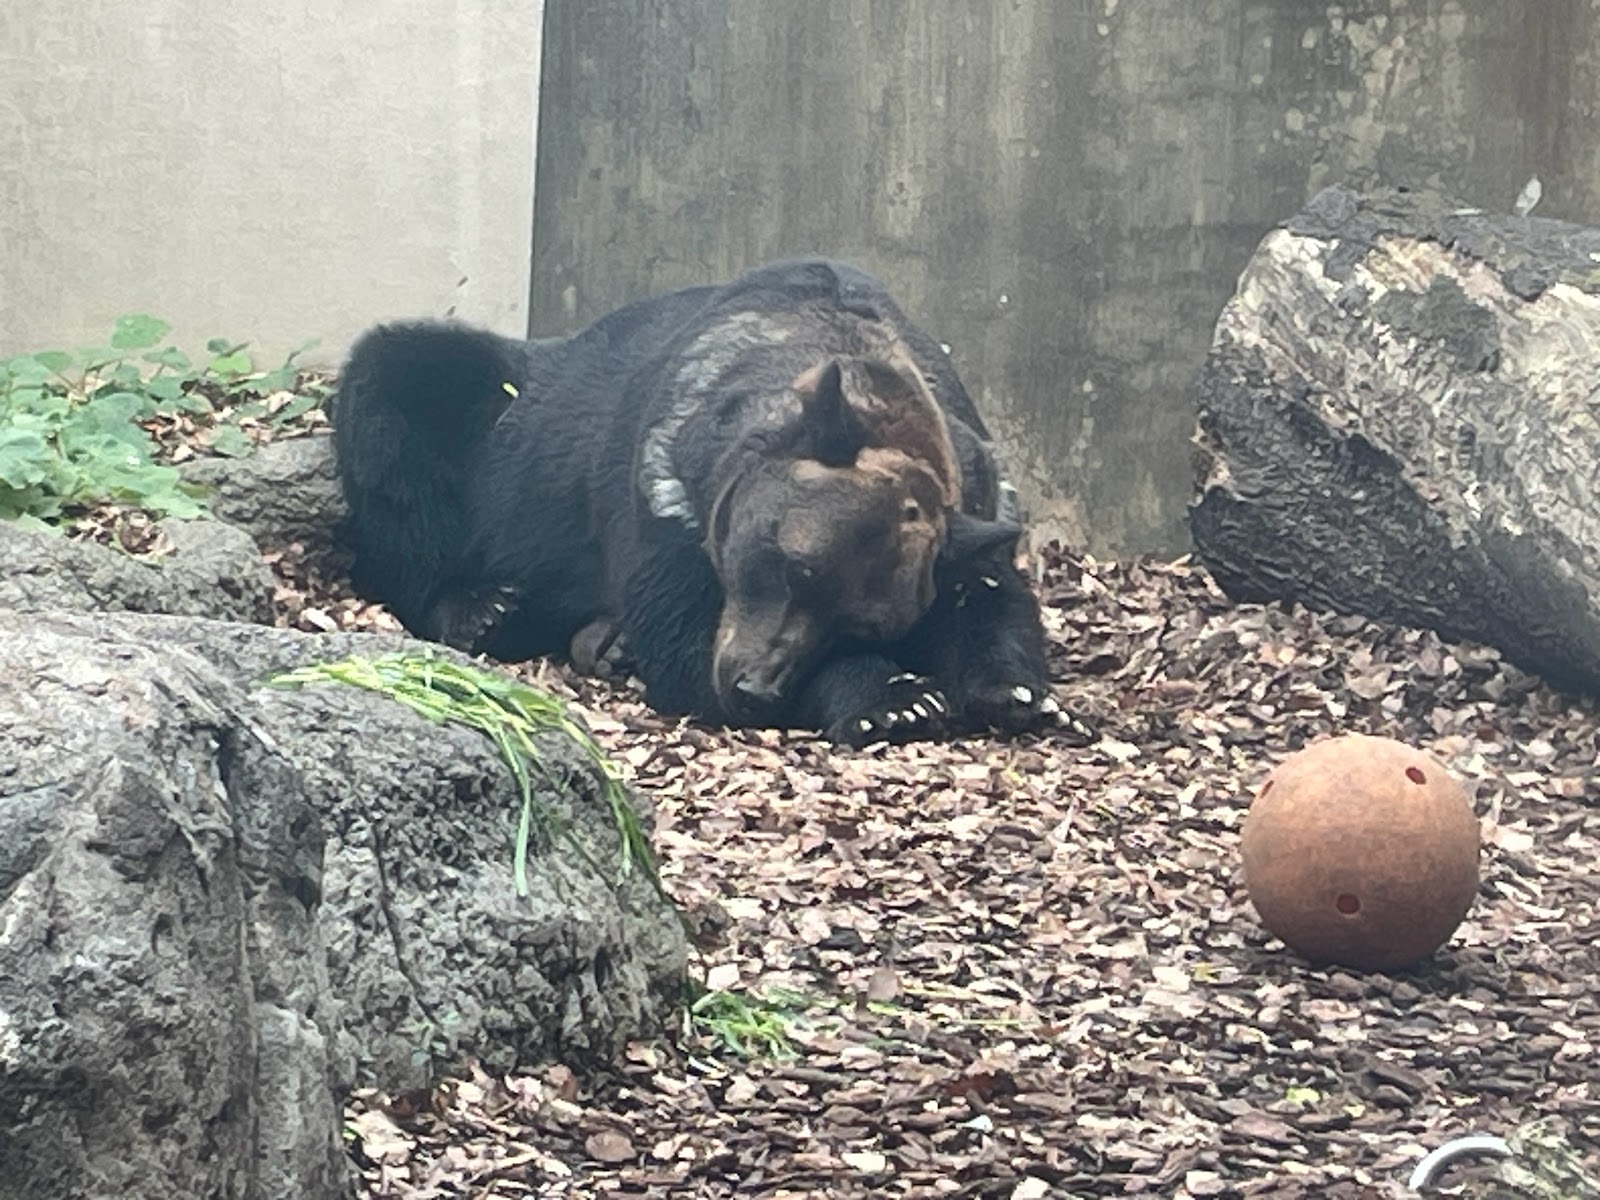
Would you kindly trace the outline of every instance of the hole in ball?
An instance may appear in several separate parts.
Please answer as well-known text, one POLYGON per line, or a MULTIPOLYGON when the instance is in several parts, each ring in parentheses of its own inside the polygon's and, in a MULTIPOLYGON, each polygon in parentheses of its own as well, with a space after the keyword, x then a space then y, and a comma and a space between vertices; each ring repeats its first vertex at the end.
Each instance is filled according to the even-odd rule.
POLYGON ((1343 915, 1354 915, 1360 911, 1361 903, 1356 895, 1349 893, 1342 893, 1336 899, 1336 908, 1343 915))
POLYGON ((1421 785, 1426 782, 1426 777, 1423 771, 1414 765, 1406 769, 1405 774, 1410 781, 1416 784, 1421 785))

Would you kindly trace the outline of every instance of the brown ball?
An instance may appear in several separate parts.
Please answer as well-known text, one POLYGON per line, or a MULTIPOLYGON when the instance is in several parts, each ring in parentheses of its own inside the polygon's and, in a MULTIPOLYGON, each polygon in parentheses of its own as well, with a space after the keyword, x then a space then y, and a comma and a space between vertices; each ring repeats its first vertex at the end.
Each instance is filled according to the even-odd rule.
POLYGON ((1435 951, 1452 935, 1469 908, 1478 885, 1479 825, 1465 793, 1434 757, 1392 739, 1352 734, 1312 744, 1281 763, 1258 792, 1244 823, 1240 845, 1248 894, 1265 927, 1308 960, 1378 972, 1407 965, 1435 951))

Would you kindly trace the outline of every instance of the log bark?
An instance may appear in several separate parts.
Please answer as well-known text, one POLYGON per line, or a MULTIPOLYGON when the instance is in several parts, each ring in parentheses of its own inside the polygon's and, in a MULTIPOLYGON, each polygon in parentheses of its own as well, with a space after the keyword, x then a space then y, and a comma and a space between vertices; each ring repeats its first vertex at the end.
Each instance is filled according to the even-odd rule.
POLYGON ((1189 513, 1197 554, 1232 598, 1282 600, 1436 630, 1446 637, 1483 642, 1559 687, 1600 695, 1600 233, 1564 222, 1484 213, 1435 197, 1401 193, 1367 196, 1334 186, 1260 244, 1221 317, 1197 387, 1199 497, 1189 513))

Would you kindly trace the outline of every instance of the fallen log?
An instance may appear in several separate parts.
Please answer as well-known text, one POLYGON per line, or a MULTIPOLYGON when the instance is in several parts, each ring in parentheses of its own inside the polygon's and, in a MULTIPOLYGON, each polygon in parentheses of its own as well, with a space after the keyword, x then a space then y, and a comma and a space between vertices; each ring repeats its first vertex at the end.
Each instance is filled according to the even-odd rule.
POLYGON ((1559 687, 1600 695, 1600 230, 1524 216, 1492 215, 1430 196, 1401 193, 1368 196, 1333 186, 1260 244, 1222 315, 1197 386, 1199 494, 1189 513, 1198 557, 1236 600, 1281 600, 1435 630, 1448 638, 1480 641, 1559 687))

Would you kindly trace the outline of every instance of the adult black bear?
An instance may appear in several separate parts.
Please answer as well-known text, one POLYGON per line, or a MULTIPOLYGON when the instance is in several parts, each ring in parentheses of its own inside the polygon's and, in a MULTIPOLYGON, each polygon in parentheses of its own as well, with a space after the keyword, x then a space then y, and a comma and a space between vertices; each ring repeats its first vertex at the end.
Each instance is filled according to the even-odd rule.
POLYGON ((380 326, 358 341, 343 372, 333 420, 358 589, 387 604, 412 633, 509 660, 571 650, 592 660, 597 644, 619 636, 654 708, 738 724, 813 727, 844 743, 909 739, 949 729, 1026 729, 1054 720, 1037 601, 1013 560, 1020 529, 981 421, 943 351, 905 317, 879 280, 843 263, 819 259, 772 263, 720 287, 696 287, 626 306, 569 338, 527 342, 445 323, 380 326))

